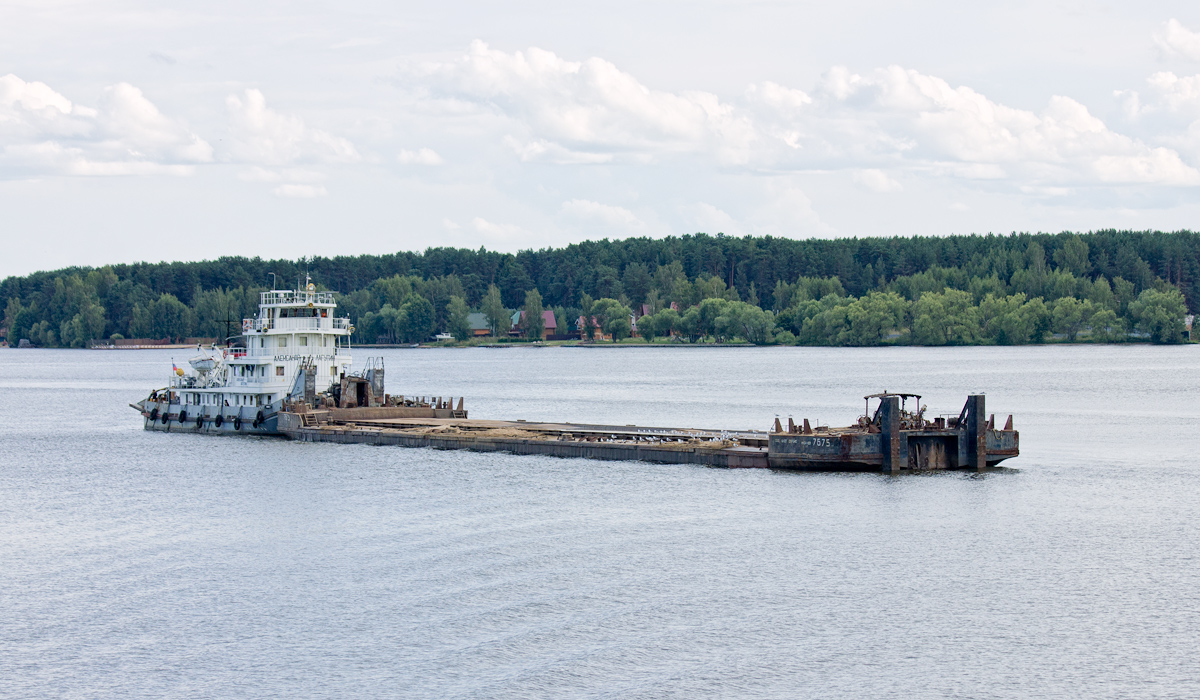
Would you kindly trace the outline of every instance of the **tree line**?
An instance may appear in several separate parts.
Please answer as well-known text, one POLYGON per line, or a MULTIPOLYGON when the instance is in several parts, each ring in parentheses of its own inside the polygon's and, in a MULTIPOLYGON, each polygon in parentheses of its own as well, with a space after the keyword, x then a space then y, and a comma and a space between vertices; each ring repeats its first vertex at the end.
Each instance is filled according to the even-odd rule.
POLYGON ((282 288, 309 275, 320 289, 336 291, 340 311, 354 321, 356 342, 419 342, 438 332, 469 337, 468 313, 482 312, 495 336, 507 334, 512 310, 524 309, 522 334, 539 335, 543 310, 552 310, 559 329, 573 329, 584 316, 583 334, 660 337, 696 342, 705 339, 828 345, 1030 343, 1054 337, 1111 341, 1127 339, 1131 332, 1159 343, 1181 340, 1183 316, 1200 301, 1200 236, 1190 231, 1100 231, 1085 233, 809 240, 700 234, 660 239, 601 240, 514 254, 446 248, 372 256, 268 260, 233 257, 193 263, 139 263, 41 272, 0 281, 0 298, 5 300, 4 326, 10 344, 22 338, 47 347, 81 347, 111 337, 168 338, 232 336, 239 332, 241 319, 256 314, 259 293, 275 284, 282 288))

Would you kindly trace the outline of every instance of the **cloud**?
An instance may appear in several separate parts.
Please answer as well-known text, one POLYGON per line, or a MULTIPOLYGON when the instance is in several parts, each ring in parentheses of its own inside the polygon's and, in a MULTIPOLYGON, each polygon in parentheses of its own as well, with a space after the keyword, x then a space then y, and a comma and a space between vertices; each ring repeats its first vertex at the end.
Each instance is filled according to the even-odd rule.
POLYGON ((281 114, 267 107, 264 95, 257 89, 246 89, 242 96, 229 95, 226 100, 232 139, 228 154, 231 159, 240 162, 267 165, 278 165, 297 162, 326 163, 350 163, 360 161, 362 157, 352 143, 346 139, 334 136, 325 131, 308 127, 300 117, 281 114))
POLYGON ((562 165, 575 164, 595 164, 612 162, 614 157, 613 153, 594 153, 583 151, 573 151, 559 144, 540 139, 532 142, 522 143, 510 135, 505 138, 505 142, 520 158, 524 162, 545 162, 562 165))
POLYGON ((41 82, 27 82, 11 73, 0 78, 0 140, 4 145, 0 155, 0 172, 13 175, 58 174, 89 176, 154 174, 186 175, 192 172, 192 164, 212 162, 213 148, 179 120, 167 117, 137 88, 125 82, 105 88, 96 108, 80 106, 41 82))
POLYGON ((528 237, 528 233, 524 229, 519 226, 511 224, 501 224, 493 223, 479 217, 472 218, 472 225, 477 232, 496 242, 500 242, 528 237))
MULTIPOLYGON (((507 133, 501 139, 523 161, 564 165, 656 162, 697 156, 718 167, 776 174, 817 170, 852 170, 856 183, 875 191, 897 191, 898 181, 882 173, 907 171, 970 180, 1040 186, 1146 184, 1200 186, 1200 173, 1166 142, 1150 143, 1116 132, 1074 98, 1053 95, 1041 111, 1014 108, 992 100, 968 86, 954 86, 939 77, 895 65, 861 74, 840 66, 830 69, 811 92, 767 81, 751 84, 739 100, 729 101, 707 92, 654 90, 601 57, 572 61, 538 48, 505 53, 476 40, 459 60, 423 64, 405 73, 428 109, 451 108, 454 115, 494 129, 498 119, 507 133)), ((1180 79, 1178 101, 1192 87, 1180 79)), ((1171 28, 1172 41, 1180 45, 1180 32, 1171 28)))
POLYGON ((622 207, 603 204, 585 199, 573 199, 562 203, 561 210, 564 214, 577 219, 593 220, 610 227, 624 229, 640 229, 645 227, 645 223, 631 211, 622 207))
POLYGON ((854 181, 870 191, 881 193, 901 191, 903 188, 900 183, 890 177, 880 169, 864 169, 854 173, 853 177, 854 181))
POLYGON ((308 185, 304 184, 288 183, 276 187, 272 191, 276 196, 284 198, 313 198, 327 196, 326 188, 322 185, 308 185))
POLYGON ((719 232, 730 233, 737 232, 741 230, 736 220, 730 215, 714 205, 704 202, 698 202, 690 206, 684 207, 681 212, 685 220, 693 225, 697 231, 713 233, 719 232))
POLYGON ((1017 109, 992 101, 967 86, 953 87, 942 79, 892 65, 868 75, 856 75, 842 69, 831 71, 822 84, 822 118, 810 127, 823 138, 827 151, 838 155, 843 163, 873 159, 955 172, 955 166, 976 166, 989 175, 1036 182, 1145 183, 1192 186, 1200 184, 1200 173, 1169 149, 1154 146, 1113 131, 1082 104, 1066 96, 1053 96, 1041 113, 1017 109))
POLYGON ((422 148, 415 151, 407 150, 402 150, 398 155, 398 160, 401 164, 410 165, 419 165, 434 166, 443 164, 441 156, 431 149, 427 148, 422 148))
POLYGON ((1167 54, 1181 57, 1200 62, 1200 33, 1189 30, 1178 21, 1173 18, 1164 24, 1162 32, 1154 36, 1155 43, 1167 54))
POLYGON ((422 82, 436 98, 461 100, 494 109, 523 124, 533 137, 529 140, 549 151, 556 145, 569 152, 654 155, 659 153, 703 151, 751 135, 747 124, 735 114, 735 109, 708 92, 675 93, 650 89, 608 61, 594 57, 578 62, 565 60, 551 52, 536 48, 510 53, 494 50, 476 40, 466 55, 456 62, 425 64, 416 70, 413 78, 422 82))

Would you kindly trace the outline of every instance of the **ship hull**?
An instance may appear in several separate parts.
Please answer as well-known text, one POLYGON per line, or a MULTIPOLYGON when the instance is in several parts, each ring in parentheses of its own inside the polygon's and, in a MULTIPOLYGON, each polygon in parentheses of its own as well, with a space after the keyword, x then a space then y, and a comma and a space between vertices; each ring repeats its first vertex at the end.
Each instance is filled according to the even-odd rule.
POLYGON ((219 407, 191 406, 144 401, 134 407, 140 410, 143 416, 145 430, 175 433, 198 433, 220 435, 245 435, 278 436, 284 435, 278 428, 278 409, 273 407, 260 408, 244 407, 240 410, 226 406, 222 412, 219 407))

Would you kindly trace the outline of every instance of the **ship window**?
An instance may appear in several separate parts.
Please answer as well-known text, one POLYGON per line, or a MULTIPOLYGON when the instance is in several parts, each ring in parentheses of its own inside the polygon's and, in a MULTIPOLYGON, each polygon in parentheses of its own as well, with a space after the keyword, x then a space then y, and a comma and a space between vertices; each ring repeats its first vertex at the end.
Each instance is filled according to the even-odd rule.
POLYGON ((284 376, 284 367, 280 366, 276 366, 276 376, 284 376))
POLYGON ((280 337, 279 340, 279 347, 287 347, 287 338, 285 337, 280 337))
POLYGON ((336 366, 331 366, 330 368, 330 372, 331 376, 335 376, 337 375, 337 371, 336 366))
POLYGON ((299 339, 299 345, 303 346, 307 346, 308 342, 308 337, 306 336, 300 336, 299 339))

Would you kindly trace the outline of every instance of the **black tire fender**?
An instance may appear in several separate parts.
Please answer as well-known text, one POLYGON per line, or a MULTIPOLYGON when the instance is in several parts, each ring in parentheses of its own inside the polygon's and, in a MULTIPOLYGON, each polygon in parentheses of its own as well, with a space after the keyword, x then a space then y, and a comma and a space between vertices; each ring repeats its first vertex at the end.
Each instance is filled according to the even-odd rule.
POLYGON ((159 413, 159 409, 156 407, 150 411, 149 418, 152 423, 157 420, 159 413))
POLYGON ((219 428, 224 424, 224 418, 223 414, 218 413, 215 419, 215 425, 219 428))
POLYGON ((256 428, 265 423, 265 416, 263 411, 259 410, 256 415, 253 425, 256 428))
POLYGON ((186 422, 187 414, 186 410, 181 410, 178 416, 177 420, 181 423, 186 422))
POLYGON ((234 430, 240 430, 241 428, 242 420, 240 414, 239 416, 235 416, 234 421, 234 430))

